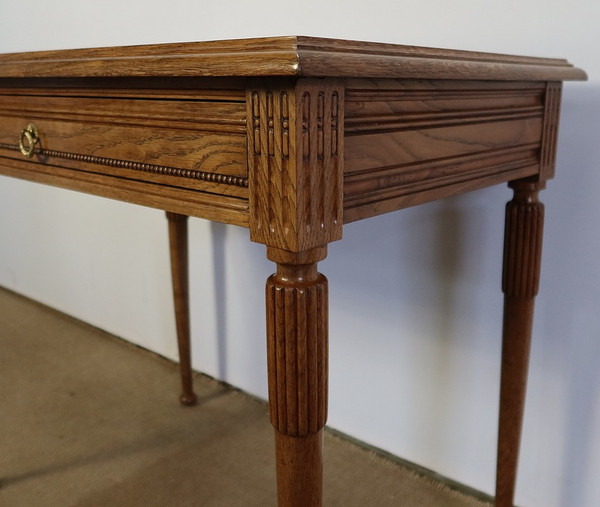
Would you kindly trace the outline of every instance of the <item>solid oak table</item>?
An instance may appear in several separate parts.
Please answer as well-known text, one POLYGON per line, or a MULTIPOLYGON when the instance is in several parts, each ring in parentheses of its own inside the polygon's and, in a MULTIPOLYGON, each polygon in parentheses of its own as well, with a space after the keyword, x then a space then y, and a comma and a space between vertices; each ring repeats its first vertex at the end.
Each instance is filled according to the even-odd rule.
POLYGON ((539 281, 543 211, 537 195, 554 172, 562 80, 585 80, 585 73, 560 59, 545 59, 301 37, 276 38, 60 51, 0 55, 0 173, 6 175, 162 209, 169 218, 173 274, 184 403, 194 404, 190 372, 186 217, 194 216, 250 228, 250 240, 266 245, 268 258, 277 264, 277 272, 267 280, 266 293, 270 419, 275 429, 279 506, 321 506, 322 476, 322 432, 327 416, 328 296, 327 279, 317 271, 317 263, 325 257, 328 243, 342 238, 342 224, 507 181, 515 194, 507 206, 503 280, 505 294, 496 505, 511 506, 513 502, 534 303, 539 281))

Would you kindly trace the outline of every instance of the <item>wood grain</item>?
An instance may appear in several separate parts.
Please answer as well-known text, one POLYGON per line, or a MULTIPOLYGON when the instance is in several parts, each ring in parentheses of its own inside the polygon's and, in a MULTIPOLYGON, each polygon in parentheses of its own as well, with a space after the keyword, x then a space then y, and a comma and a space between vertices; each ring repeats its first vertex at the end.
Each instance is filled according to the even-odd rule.
POLYGON ((544 187, 544 183, 536 183, 529 180, 521 180, 509 184, 514 190, 514 199, 507 204, 506 215, 503 279, 502 286, 505 295, 504 307, 502 359, 496 490, 496 507, 513 507, 524 408, 534 311, 534 299, 538 292, 541 262, 544 209, 543 205, 538 199, 538 192, 544 187))
POLYGON ((290 437, 275 431, 276 460, 278 483, 278 507, 321 507, 323 494, 322 478, 323 474, 323 429, 318 432, 304 437, 290 437))
POLYGON ((0 57, 0 77, 100 77, 123 76, 135 77, 186 76, 249 76, 296 75, 298 68, 295 37, 278 37, 252 39, 114 47, 77 49, 7 54, 0 57))
POLYGON ((284 250, 268 248, 268 257, 277 263, 277 272, 268 279, 266 287, 268 372, 270 419, 275 429, 278 483, 278 498, 280 507, 320 507, 322 499, 322 455, 321 451, 322 431, 327 419, 328 367, 328 288, 327 279, 317 271, 317 262, 326 256, 325 247, 298 254, 284 250))
POLYGON ((155 184, 84 171, 76 171, 57 166, 26 161, 19 154, 19 158, 0 157, 0 174, 26 180, 114 199, 182 214, 204 218, 215 221, 248 227, 248 199, 155 184))
POLYGON ((182 90, 168 88, 164 80, 154 83, 155 88, 145 79, 143 88, 136 87, 134 82, 128 90, 121 81, 116 88, 98 89, 93 87, 61 88, 46 87, 47 81, 41 79, 39 88, 3 88, 0 96, 0 173, 161 208, 171 211, 247 226, 248 192, 246 143, 245 93, 228 80, 222 83, 224 89, 218 90, 214 82, 203 80, 204 89, 189 89, 189 83, 182 83, 182 90), (25 162, 18 149, 19 132, 29 121, 37 124, 40 140, 32 160, 25 162))
POLYGON ((341 238, 342 218, 343 126, 343 88, 336 81, 303 79, 294 82, 280 83, 264 83, 249 90, 247 95, 248 119, 248 141, 250 192, 250 219, 251 239, 269 246, 300 252, 323 245, 341 238))
POLYGON ((166 214, 168 225, 173 294, 177 334, 180 373, 182 390, 179 400, 184 405, 190 406, 196 403, 197 397, 193 390, 193 381, 191 364, 189 294, 188 232, 187 225, 188 217, 184 215, 168 212, 166 214))
POLYGON ((540 170, 540 153, 547 109, 545 105, 546 84, 536 82, 516 82, 504 83, 481 81, 381 80, 346 80, 345 105, 344 222, 349 222, 501 182, 538 174, 540 170))
POLYGON ((201 190, 212 189, 218 184, 223 192, 230 195, 247 196, 247 192, 234 187, 247 187, 247 173, 245 143, 245 108, 243 95, 237 102, 223 101, 218 93, 213 100, 208 100, 209 91, 202 91, 203 100, 169 99, 154 100, 146 96, 136 98, 132 91, 129 97, 116 98, 104 95, 93 97, 63 96, 56 97, 40 90, 38 95, 21 95, 16 90, 9 94, 0 94, 0 149, 16 149, 20 131, 28 122, 34 122, 38 128, 41 144, 37 159, 41 162, 58 163, 67 167, 201 190))
POLYGON ((541 143, 540 179, 545 181, 554 177, 557 145, 562 88, 562 82, 550 82, 546 85, 543 133, 541 143))
POLYGON ((434 79, 553 80, 585 79, 585 73, 561 59, 536 58, 387 44, 296 36, 106 48, 81 49, 8 54, 0 56, 0 77, 17 77, 170 76, 292 76, 318 77, 380 77, 434 79))
POLYGON ((267 282, 268 318, 268 343, 269 375, 275 386, 270 392, 270 412, 272 425, 279 431, 291 436, 304 436, 316 432, 325 425, 326 417, 326 391, 327 377, 326 373, 327 343, 327 281, 323 276, 308 281, 302 278, 304 274, 298 269, 293 278, 302 282, 291 283, 287 272, 282 275, 280 267, 280 274, 273 277, 267 282))

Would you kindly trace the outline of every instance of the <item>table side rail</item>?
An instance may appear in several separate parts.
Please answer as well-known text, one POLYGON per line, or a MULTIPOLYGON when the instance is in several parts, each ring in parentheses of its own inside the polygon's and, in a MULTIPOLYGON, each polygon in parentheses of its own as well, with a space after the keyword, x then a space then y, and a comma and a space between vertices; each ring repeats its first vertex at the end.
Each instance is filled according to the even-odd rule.
POLYGON ((547 82, 509 82, 353 79, 346 82, 345 111, 344 222, 350 222, 463 192, 515 179, 538 175, 543 165, 553 166, 552 149, 543 150, 544 140, 556 134, 548 131, 548 102, 557 92, 549 93, 547 82))

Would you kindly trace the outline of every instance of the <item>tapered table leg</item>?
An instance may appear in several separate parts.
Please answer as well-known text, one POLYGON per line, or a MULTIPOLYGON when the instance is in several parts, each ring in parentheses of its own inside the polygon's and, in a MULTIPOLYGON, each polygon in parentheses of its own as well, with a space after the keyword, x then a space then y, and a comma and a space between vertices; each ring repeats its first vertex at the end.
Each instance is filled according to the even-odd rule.
POLYGON ((270 248, 267 256, 277 264, 277 272, 268 279, 266 288, 268 367, 270 418, 275 430, 278 489, 278 507, 317 507, 322 505, 322 437, 327 415, 328 354, 328 288, 326 278, 317 271, 317 262, 325 257, 327 249, 323 248, 297 254, 270 248))
POLYGON ((173 291, 176 321, 182 391, 180 398, 181 403, 185 405, 194 405, 197 398, 193 391, 190 349, 190 329, 189 296, 188 253, 187 228, 187 216, 174 213, 166 212, 168 221, 173 291))
POLYGON ((544 188, 544 184, 523 180, 508 184, 514 191, 514 197, 507 205, 506 214, 503 278, 503 291, 505 295, 504 311, 500 405, 496 489, 496 507, 513 507, 526 388, 534 308, 534 299, 538 292, 540 271, 544 210, 543 204, 538 201, 538 192, 544 188))

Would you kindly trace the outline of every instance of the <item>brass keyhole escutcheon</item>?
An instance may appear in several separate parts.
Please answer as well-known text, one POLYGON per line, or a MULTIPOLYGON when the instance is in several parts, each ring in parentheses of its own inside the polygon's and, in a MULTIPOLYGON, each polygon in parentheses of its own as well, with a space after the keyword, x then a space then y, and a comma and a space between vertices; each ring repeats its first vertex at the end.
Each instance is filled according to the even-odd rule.
POLYGON ((25 157, 29 158, 33 157, 35 144, 39 142, 38 130, 35 124, 29 123, 26 128, 21 131, 19 142, 19 147, 20 151, 25 157))

